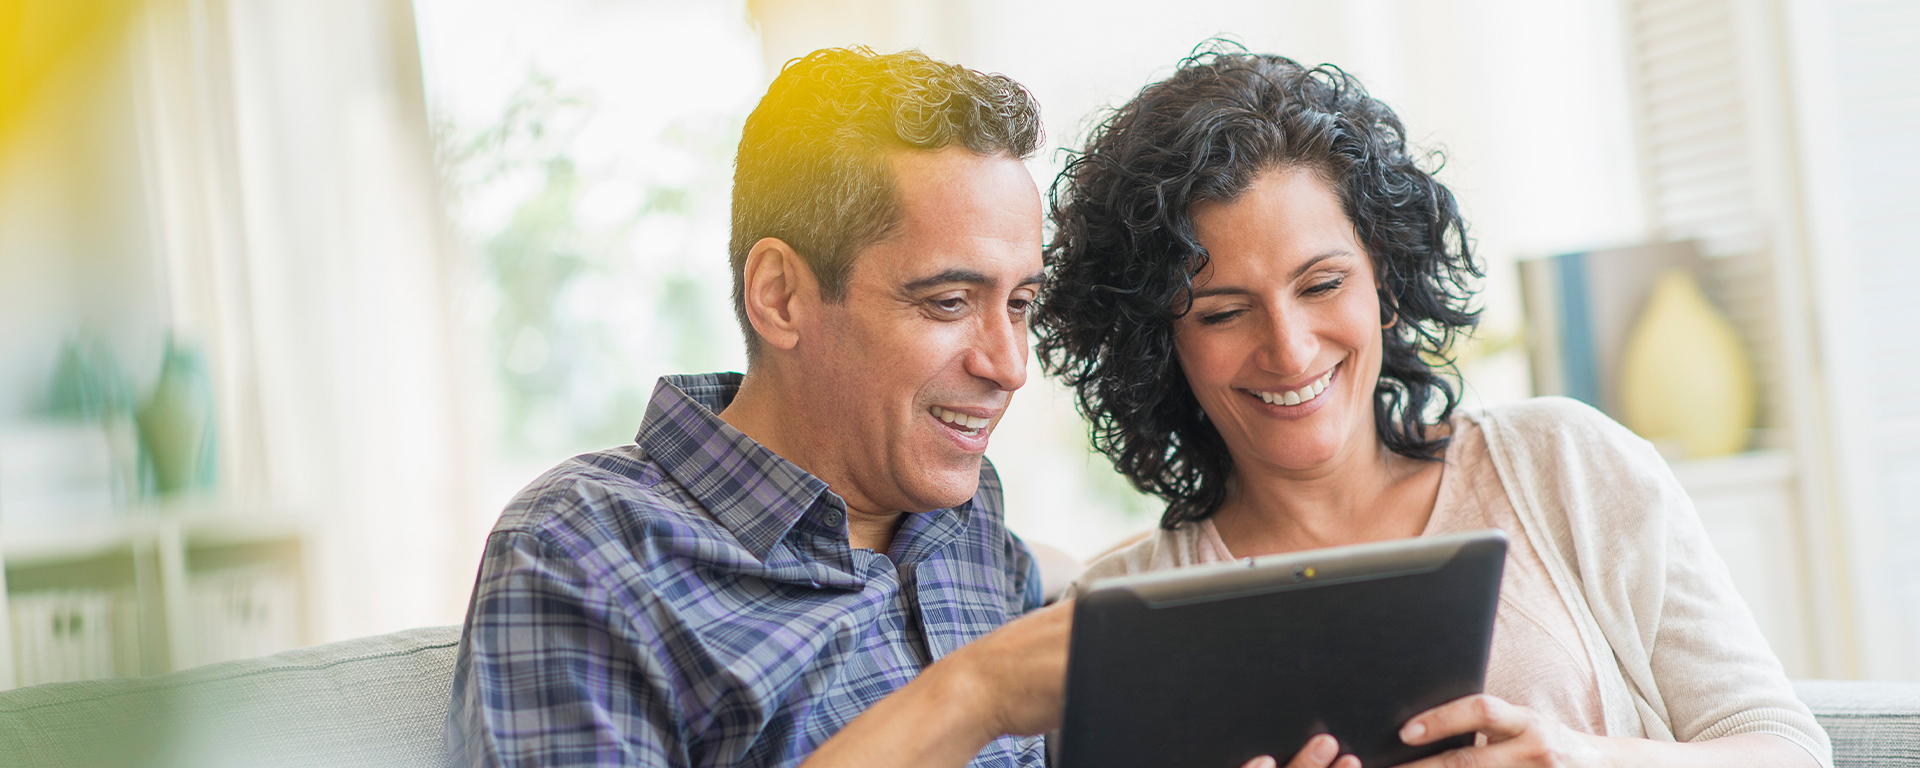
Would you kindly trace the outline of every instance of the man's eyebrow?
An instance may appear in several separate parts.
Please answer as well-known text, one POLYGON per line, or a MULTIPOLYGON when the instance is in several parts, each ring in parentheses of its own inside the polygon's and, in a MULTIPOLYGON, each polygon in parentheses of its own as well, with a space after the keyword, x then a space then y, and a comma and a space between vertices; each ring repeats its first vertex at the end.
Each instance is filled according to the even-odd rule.
MULTIPOLYGON (((983 273, 963 268, 953 268, 936 274, 911 281, 902 286, 903 293, 914 293, 937 286, 952 283, 963 283, 977 285, 992 285, 997 281, 983 273)), ((1042 283, 1045 278, 1044 273, 1035 273, 1022 279, 1016 285, 1028 285, 1042 283)))
POLYGON ((966 283, 980 285, 990 284, 992 280, 982 273, 966 269, 955 268, 946 270, 936 274, 911 281, 902 286, 904 292, 913 293, 942 284, 955 283, 966 283))
MULTIPOLYGON (((1297 279, 1323 260, 1344 256, 1353 256, 1352 252, 1345 249, 1334 249, 1317 255, 1295 269, 1288 278, 1297 279)), ((1195 299, 1219 295, 1244 295, 1253 293, 1249 289, 1237 286, 1220 286, 1195 290, 1190 296, 1195 299)))

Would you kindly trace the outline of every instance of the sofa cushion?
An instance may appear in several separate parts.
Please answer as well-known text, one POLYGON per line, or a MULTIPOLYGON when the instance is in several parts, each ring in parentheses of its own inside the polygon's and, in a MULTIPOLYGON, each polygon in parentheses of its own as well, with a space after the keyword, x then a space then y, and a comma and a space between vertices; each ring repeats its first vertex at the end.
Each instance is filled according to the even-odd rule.
POLYGON ((221 663, 161 676, 49 684, 0 693, 0 765, 41 767, 142 765, 247 766, 260 765, 445 766, 448 762, 442 734, 451 694, 451 673, 460 630, 458 626, 419 629, 298 649, 266 657, 221 663))
POLYGON ((1859 768, 1908 767, 1920 765, 1920 683, 1819 680, 1801 680, 1794 683, 1797 694, 1810 708, 1831 739, 1834 748, 1836 768, 1859 768))

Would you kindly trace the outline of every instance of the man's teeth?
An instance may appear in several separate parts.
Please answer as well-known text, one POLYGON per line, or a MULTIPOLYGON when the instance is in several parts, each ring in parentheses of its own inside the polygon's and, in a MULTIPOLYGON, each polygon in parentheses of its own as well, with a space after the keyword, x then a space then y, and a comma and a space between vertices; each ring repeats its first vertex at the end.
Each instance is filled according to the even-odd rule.
POLYGON ((1315 382, 1296 390, 1277 393, 1258 391, 1253 392, 1264 401, 1270 404, 1295 405, 1311 400, 1324 391, 1330 382, 1334 370, 1330 370, 1315 382))
POLYGON ((975 417, 950 411, 941 407, 935 406, 930 408, 932 415, 944 422, 952 424, 971 434, 990 423, 990 419, 983 417, 975 417))

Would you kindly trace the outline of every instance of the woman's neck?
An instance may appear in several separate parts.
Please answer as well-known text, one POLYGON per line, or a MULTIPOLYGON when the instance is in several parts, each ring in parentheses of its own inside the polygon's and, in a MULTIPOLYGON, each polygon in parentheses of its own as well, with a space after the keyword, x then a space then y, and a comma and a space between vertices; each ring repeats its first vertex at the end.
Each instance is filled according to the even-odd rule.
POLYGON ((1424 530, 1436 500, 1444 464, 1399 456, 1376 441, 1375 450, 1362 452, 1319 473, 1303 474, 1236 466, 1227 501, 1212 519, 1229 552, 1239 557, 1416 536, 1424 530))

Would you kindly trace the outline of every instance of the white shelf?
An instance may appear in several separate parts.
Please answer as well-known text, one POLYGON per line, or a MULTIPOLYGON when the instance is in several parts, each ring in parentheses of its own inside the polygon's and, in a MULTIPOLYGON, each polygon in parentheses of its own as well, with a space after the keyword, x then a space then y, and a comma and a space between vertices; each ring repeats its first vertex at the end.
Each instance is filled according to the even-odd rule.
POLYGON ((1769 450, 1705 459, 1675 462, 1670 466, 1692 500, 1704 528, 1767 639, 1791 676, 1804 677, 1813 672, 1813 642, 1807 631, 1808 621, 1805 566, 1799 545, 1798 475, 1791 453, 1769 450))
POLYGON ((221 660, 235 653, 257 655, 303 644, 309 634, 307 535, 303 516, 287 510, 252 509, 189 502, 116 511, 80 510, 65 516, 42 516, 0 527, 0 690, 21 682, 68 679, 103 668, 118 676, 154 674, 221 660), (15 667, 33 652, 59 640, 45 637, 29 640, 17 635, 25 630, 45 633, 45 605, 92 605, 83 599, 87 593, 110 594, 130 605, 113 630, 118 648, 137 648, 111 664, 87 663, 65 677, 15 667), (22 611, 34 605, 35 621, 14 622, 8 596, 22 598, 22 611), (261 601, 272 602, 270 623, 259 622, 261 601))

